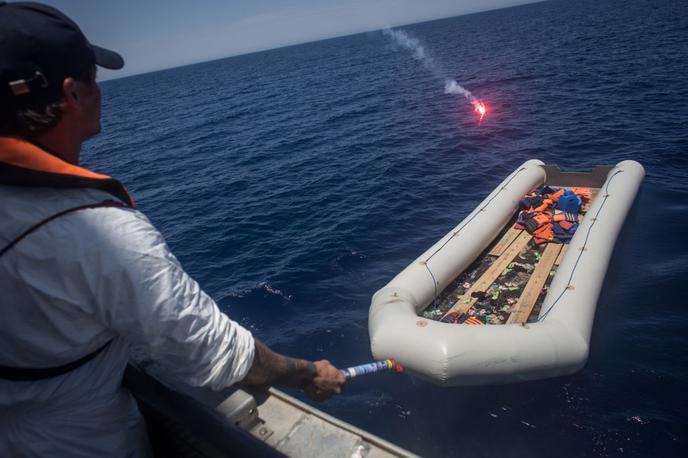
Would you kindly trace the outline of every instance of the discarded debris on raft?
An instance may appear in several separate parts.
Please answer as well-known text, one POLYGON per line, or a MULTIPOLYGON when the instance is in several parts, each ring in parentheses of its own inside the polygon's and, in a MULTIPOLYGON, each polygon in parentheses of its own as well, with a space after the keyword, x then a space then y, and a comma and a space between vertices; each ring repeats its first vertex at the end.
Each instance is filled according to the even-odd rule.
MULTIPOLYGON (((515 320, 511 316, 520 309, 519 300, 541 260, 548 244, 566 244, 574 234, 580 218, 584 215, 591 200, 591 190, 587 188, 576 188, 572 190, 544 186, 525 196, 520 205, 520 211, 510 222, 480 257, 441 292, 434 302, 421 314, 425 318, 448 323, 480 325, 484 324, 499 325, 515 320), (486 282, 484 276, 495 262, 504 256, 509 256, 508 264, 487 287, 476 288, 478 281, 486 282), (523 240, 522 248, 506 254, 504 248, 517 238, 518 234, 526 231, 534 236, 523 240)), ((549 287, 566 247, 559 247, 556 255, 551 261, 551 267, 546 272, 542 287, 538 289, 534 306, 525 312, 529 315, 520 322, 535 322, 549 287)))

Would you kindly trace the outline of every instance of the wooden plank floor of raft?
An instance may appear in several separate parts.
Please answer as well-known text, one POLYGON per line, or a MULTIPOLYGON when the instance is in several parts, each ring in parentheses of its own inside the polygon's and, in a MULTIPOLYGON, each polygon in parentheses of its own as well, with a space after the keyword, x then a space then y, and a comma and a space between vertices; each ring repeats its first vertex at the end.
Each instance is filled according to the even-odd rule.
POLYGON ((562 244, 548 243, 541 257, 522 292, 507 321, 506 324, 517 323, 525 323, 531 313, 537 299, 541 292, 553 266, 559 255, 562 248, 562 244))
POLYGON ((556 266, 560 265, 564 257, 565 256, 569 246, 569 244, 563 244, 560 252, 556 259, 555 264, 556 266))
POLYGON ((520 252, 524 248, 525 248, 532 237, 527 231, 522 231, 508 247, 490 266, 483 274, 459 299, 456 304, 443 315, 442 319, 452 312, 464 313, 472 307, 479 298, 472 297, 472 293, 480 291, 485 291, 502 273, 520 252))
POLYGON ((515 229, 514 227, 510 227, 507 231, 492 249, 489 253, 489 255, 496 256, 501 256, 503 253, 509 246, 518 236, 524 230, 520 229, 515 229))

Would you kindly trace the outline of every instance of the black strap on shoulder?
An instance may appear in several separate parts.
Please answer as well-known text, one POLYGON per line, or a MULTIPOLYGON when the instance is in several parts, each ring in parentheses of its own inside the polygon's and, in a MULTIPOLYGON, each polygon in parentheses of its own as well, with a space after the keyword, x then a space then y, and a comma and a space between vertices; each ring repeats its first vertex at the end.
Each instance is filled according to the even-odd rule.
POLYGON ((15 381, 36 381, 56 377, 76 369, 82 366, 93 359, 108 347, 113 340, 110 340, 96 350, 79 359, 60 366, 47 368, 25 368, 9 367, 0 365, 0 379, 15 381))
MULTIPOLYGON (((75 361, 60 366, 47 368, 23 368, 9 367, 0 365, 0 379, 16 381, 35 381, 55 377, 76 369, 82 366, 93 359, 110 345, 111 339, 96 350, 75 361)), ((74 207, 64 210, 45 219, 35 224, 23 232, 0 251, 0 257, 3 255, 21 240, 45 224, 59 217, 69 213, 85 209, 104 207, 129 207, 120 201, 106 200, 101 202, 74 207)))
POLYGON ((81 210, 103 207, 113 207, 128 208, 128 206, 122 202, 111 200, 105 200, 101 202, 90 204, 69 208, 38 222, 26 230, 6 246, 0 250, 0 257, 2 256, 21 240, 45 224, 59 217, 69 213, 81 210))

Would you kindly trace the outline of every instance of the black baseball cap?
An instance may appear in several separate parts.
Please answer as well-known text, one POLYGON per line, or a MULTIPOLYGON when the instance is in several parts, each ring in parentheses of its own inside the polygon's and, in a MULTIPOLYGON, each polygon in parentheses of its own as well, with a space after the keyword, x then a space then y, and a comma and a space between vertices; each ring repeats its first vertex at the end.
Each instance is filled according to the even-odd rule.
POLYGON ((118 53, 90 44, 76 23, 55 8, 34 2, 8 2, 0 1, 0 99, 15 99, 27 96, 32 98, 50 94, 55 95, 60 93, 63 80, 68 77, 79 77, 85 68, 94 64, 109 69, 117 70, 123 68, 124 60, 118 53))

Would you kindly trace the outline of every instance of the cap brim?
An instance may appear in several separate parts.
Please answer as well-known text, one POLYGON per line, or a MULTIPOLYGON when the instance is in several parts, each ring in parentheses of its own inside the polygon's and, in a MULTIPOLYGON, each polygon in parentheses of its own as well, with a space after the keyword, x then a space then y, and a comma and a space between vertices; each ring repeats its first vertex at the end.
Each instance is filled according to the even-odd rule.
POLYGON ((124 62, 122 56, 115 52, 95 45, 91 45, 95 55, 97 65, 107 69, 116 70, 123 68, 124 62))

